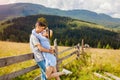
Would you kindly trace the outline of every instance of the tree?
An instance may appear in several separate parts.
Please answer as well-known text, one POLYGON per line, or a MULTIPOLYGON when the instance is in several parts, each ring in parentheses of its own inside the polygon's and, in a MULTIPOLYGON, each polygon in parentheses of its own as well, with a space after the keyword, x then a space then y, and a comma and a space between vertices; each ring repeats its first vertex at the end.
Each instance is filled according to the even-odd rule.
POLYGON ((60 40, 59 45, 59 46, 63 46, 62 42, 60 40))
POLYGON ((102 43, 98 42, 97 48, 102 48, 101 45, 101 44, 102 43))
POLYGON ((12 41, 16 41, 16 39, 15 35, 10 35, 9 40, 12 41))
POLYGON ((111 49, 110 45, 108 43, 106 46, 106 49, 111 49))
POLYGON ((68 46, 69 44, 68 40, 65 41, 65 46, 68 46))

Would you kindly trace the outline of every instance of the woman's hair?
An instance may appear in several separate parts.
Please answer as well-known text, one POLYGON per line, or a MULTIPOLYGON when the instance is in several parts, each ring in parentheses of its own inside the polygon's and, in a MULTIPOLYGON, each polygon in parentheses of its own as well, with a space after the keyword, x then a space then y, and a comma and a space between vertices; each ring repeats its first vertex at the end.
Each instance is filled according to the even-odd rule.
POLYGON ((50 39, 53 35, 53 32, 50 28, 49 33, 49 37, 50 39))
POLYGON ((48 38, 51 38, 53 35, 53 31, 50 29, 46 28, 46 33, 48 33, 48 38))

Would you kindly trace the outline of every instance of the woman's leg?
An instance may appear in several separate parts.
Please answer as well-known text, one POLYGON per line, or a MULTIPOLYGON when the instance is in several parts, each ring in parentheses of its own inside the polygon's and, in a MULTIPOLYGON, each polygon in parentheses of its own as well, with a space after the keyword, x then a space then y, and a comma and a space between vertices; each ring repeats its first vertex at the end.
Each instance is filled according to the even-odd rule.
POLYGON ((46 78, 48 79, 52 78, 50 77, 53 71, 53 67, 52 66, 48 66, 47 68, 46 66, 46 78))
MULTIPOLYGON (((54 69, 53 72, 54 73, 58 72, 57 71, 56 67, 52 68, 54 69)), ((58 76, 57 75, 56 80, 60 80, 60 76, 58 76)))
POLYGON ((51 78, 55 78, 59 80, 60 80, 59 76, 66 74, 63 72, 57 72, 55 67, 51 66, 47 66, 49 67, 46 67, 46 76, 49 80, 51 78), (55 71, 56 71, 56 72, 55 73, 55 71))

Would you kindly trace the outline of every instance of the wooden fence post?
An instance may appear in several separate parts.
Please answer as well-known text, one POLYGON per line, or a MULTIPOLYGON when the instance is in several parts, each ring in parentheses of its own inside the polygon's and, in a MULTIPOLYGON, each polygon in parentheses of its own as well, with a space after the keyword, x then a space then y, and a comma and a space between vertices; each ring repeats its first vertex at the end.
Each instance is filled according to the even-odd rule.
POLYGON ((77 47, 78 53, 77 54, 77 58, 79 58, 80 54, 80 43, 78 43, 76 47, 77 47))
POLYGON ((84 39, 82 39, 82 44, 81 42, 82 46, 82 50, 81 48, 82 53, 84 53, 84 39))
POLYGON ((57 38, 56 40, 55 38, 54 43, 55 55, 57 60, 57 64, 56 67, 57 71, 59 71, 59 67, 58 60, 58 49, 57 42, 57 38))

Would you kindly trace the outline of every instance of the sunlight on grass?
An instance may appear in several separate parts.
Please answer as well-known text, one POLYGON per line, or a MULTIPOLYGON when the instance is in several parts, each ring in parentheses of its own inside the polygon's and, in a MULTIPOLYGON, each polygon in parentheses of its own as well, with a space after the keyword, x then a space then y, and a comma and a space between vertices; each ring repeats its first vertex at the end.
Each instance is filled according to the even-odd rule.
POLYGON ((108 29, 103 26, 97 24, 93 24, 84 22, 77 21, 73 21, 68 23, 69 24, 76 24, 78 27, 79 28, 82 26, 88 26, 93 28, 97 28, 106 29, 108 29))
MULTIPOLYGON (((101 79, 95 76, 93 73, 96 72, 103 74, 104 72, 108 72, 113 74, 119 77, 120 77, 120 50, 106 49, 99 49, 87 48, 89 49, 85 49, 85 56, 83 59, 83 54, 82 56, 81 54, 79 59, 73 59, 77 56, 76 55, 70 56, 72 57, 65 59, 67 60, 62 61, 62 64, 60 64, 60 71, 64 68, 65 68, 72 71, 74 73, 71 75, 67 75, 61 76, 61 80, 103 80, 105 79, 101 79), (64 66, 65 63, 66 65, 64 66), (70 63, 68 63, 69 61, 70 63), (68 64, 66 64, 67 62, 68 64), (84 62, 85 61, 87 62, 84 62)), ((31 51, 28 43, 22 43, 8 42, 0 41, 0 58, 9 56, 13 56, 25 54, 31 53, 31 51)), ((15 64, 5 67, 0 68, 0 75, 8 74, 9 73, 19 70, 23 69, 36 64, 34 60, 31 60, 27 61, 15 64)), ((19 76, 12 80, 31 80, 40 74, 40 69, 36 69, 36 70, 30 72, 23 75, 19 76)), ((74 51, 76 50, 74 49, 67 51, 61 54, 59 54, 59 58, 61 58, 69 54, 74 51)), ((58 46, 59 52, 68 48, 70 47, 58 46)))
POLYGON ((4 33, 3 32, 3 30, 7 28, 8 27, 13 24, 13 23, 1 25, 1 21, 0 24, 0 32, 4 33))
POLYGON ((25 54, 31 53, 31 51, 28 43, 20 43, 12 42, 8 42, 0 41, 0 59, 2 57, 15 56, 25 54))

